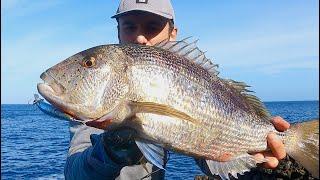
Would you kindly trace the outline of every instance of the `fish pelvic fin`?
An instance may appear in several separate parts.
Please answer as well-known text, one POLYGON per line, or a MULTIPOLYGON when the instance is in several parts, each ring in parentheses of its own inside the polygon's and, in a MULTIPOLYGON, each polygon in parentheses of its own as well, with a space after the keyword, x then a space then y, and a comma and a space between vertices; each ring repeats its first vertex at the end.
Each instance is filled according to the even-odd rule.
POLYGON ((311 173, 314 178, 319 178, 319 119, 315 120, 299 123, 293 124, 287 132, 283 133, 279 133, 278 135, 282 136, 287 154, 290 156, 305 168, 311 173))
POLYGON ((218 69, 217 71, 218 66, 219 65, 215 64, 209 59, 205 56, 205 52, 201 51, 197 46, 196 44, 199 40, 196 40, 192 42, 187 42, 187 40, 191 37, 187 37, 179 41, 170 41, 167 39, 155 45, 155 47, 170 51, 170 52, 174 53, 179 56, 183 57, 207 70, 210 74, 215 76, 219 74, 218 69))
POLYGON ((193 123, 197 123, 197 121, 185 113, 177 110, 169 106, 155 103, 151 102, 130 102, 129 104, 130 108, 133 113, 150 113, 162 115, 166 116, 175 117, 184 120, 189 121, 193 123))
POLYGON ((139 140, 136 140, 137 147, 138 147, 146 159, 152 164, 156 166, 160 169, 164 169, 165 171, 165 168, 167 160, 166 150, 161 146, 156 144, 152 144, 152 143, 139 140))
POLYGON ((209 170, 212 175, 219 175, 223 180, 227 179, 231 179, 230 178, 229 174, 236 178, 238 178, 238 174, 242 175, 246 172, 251 170, 249 169, 256 167, 257 162, 258 163, 262 163, 268 161, 265 159, 257 159, 253 156, 246 153, 244 154, 239 156, 229 161, 220 162, 220 161, 209 160, 201 161, 197 161, 198 164, 202 162, 202 163, 206 163, 207 167, 206 169, 209 170))

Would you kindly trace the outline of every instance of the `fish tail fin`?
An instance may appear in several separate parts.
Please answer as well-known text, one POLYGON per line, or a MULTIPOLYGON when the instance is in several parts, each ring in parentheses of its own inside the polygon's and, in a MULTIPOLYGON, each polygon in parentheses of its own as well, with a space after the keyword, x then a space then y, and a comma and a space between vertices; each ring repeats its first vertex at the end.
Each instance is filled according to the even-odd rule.
POLYGON ((285 133, 284 140, 285 147, 288 154, 290 156, 308 170, 314 177, 319 178, 319 120, 314 120, 310 121, 300 123, 293 124, 289 130, 285 133))

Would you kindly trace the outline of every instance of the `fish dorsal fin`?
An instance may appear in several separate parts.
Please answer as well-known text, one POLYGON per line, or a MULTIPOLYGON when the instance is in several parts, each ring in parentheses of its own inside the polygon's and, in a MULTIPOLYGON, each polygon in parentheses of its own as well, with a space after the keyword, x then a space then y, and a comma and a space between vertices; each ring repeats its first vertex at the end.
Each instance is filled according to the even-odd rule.
POLYGON ((155 47, 161 48, 162 49, 167 50, 185 58, 191 61, 207 70, 210 74, 217 76, 220 73, 217 71, 218 65, 213 63, 210 59, 206 58, 205 53, 198 48, 196 44, 198 40, 196 40, 190 43, 186 41, 191 37, 189 37, 179 41, 170 41, 167 39, 155 45, 155 47))
MULTIPOLYGON (((210 59, 206 58, 205 53, 206 52, 201 51, 196 45, 197 40, 190 43, 186 42, 190 37, 178 41, 170 41, 167 39, 155 45, 155 47, 170 51, 191 61, 207 70, 210 74, 217 76, 219 73, 217 70, 218 65, 213 63, 210 59)), ((253 91, 248 90, 247 87, 251 87, 242 82, 239 82, 227 79, 226 82, 237 91, 244 96, 248 103, 251 108, 255 111, 258 116, 264 119, 268 119, 270 118, 270 114, 269 113, 264 106, 264 104, 255 96, 251 94, 253 91)))
POLYGON ((230 79, 223 79, 226 83, 232 87, 242 95, 247 101, 249 105, 250 105, 257 115, 263 119, 267 119, 269 120, 271 115, 270 114, 267 110, 264 105, 260 100, 259 98, 252 94, 249 93, 254 93, 254 91, 249 90, 246 88, 251 87, 246 84, 247 83, 235 81, 230 79))

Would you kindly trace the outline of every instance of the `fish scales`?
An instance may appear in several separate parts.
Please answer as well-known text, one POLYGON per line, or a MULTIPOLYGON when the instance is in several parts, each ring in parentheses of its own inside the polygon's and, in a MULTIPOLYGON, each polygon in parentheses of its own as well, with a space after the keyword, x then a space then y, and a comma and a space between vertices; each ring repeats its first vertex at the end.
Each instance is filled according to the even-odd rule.
POLYGON ((152 135, 151 139, 156 139, 160 142, 165 142, 171 147, 178 151, 183 152, 189 154, 195 154, 194 149, 196 145, 201 144, 197 142, 206 139, 199 138, 203 133, 200 132, 204 130, 198 128, 193 125, 187 123, 183 123, 183 121, 178 119, 178 121, 171 117, 164 117, 158 118, 159 115, 147 114, 138 114, 139 119, 143 121, 142 129, 144 134, 150 134, 152 135))
MULTIPOLYGON (((136 93, 137 101, 149 101, 156 102, 160 104, 166 104, 187 114, 192 114, 193 118, 198 120, 198 128, 202 129, 207 125, 211 126, 211 130, 223 129, 219 136, 211 139, 214 143, 213 146, 223 150, 231 150, 230 146, 236 141, 240 145, 242 149, 249 148, 258 150, 266 148, 266 143, 260 144, 265 137, 265 133, 255 132, 252 122, 256 120, 247 121, 253 118, 244 114, 238 113, 236 110, 238 104, 233 105, 220 103, 221 102, 226 102, 233 103, 230 97, 224 96, 222 92, 223 86, 227 86, 220 82, 218 78, 211 76, 202 69, 196 69, 193 64, 189 61, 166 51, 147 48, 142 48, 136 49, 130 46, 123 46, 122 48, 125 53, 132 58, 132 73, 128 76, 134 78, 132 86, 137 86, 136 90, 132 90, 136 93), (155 82, 155 77, 164 81, 160 83, 162 91, 168 94, 160 94, 156 93, 153 97, 147 92, 143 92, 151 86, 149 82, 155 82), (199 104, 201 96, 209 97, 201 101, 205 101, 209 108, 205 110, 196 107, 204 107, 199 104), (233 133, 239 126, 243 127, 246 131, 240 131, 244 133, 233 133), (231 119, 233 114, 238 115, 243 118, 236 118, 237 122, 231 119), (252 144, 259 145, 259 147, 250 147, 252 144), (230 109, 228 114, 225 113, 225 109, 230 109), (214 92, 206 91, 204 90, 214 90, 214 92), (180 76, 173 76, 178 73, 180 76), (190 88, 191 85, 195 88, 190 88), (247 143, 241 143, 243 141, 247 143)), ((234 146, 232 149, 233 153, 238 152, 239 147, 234 146)), ((164 134, 159 134, 160 137, 167 136, 164 134)), ((176 148, 182 146, 179 143, 176 148)), ((213 154, 207 152, 205 154, 213 154)))
MULTIPOLYGON (((134 47, 128 46, 130 47, 125 47, 123 51, 133 58, 134 61, 137 61, 145 66, 153 65, 156 67, 163 67, 160 71, 154 74, 160 75, 171 68, 173 70, 172 74, 179 74, 176 76, 171 78, 173 80, 167 83, 174 83, 175 79, 178 87, 173 86, 174 90, 170 91, 175 94, 177 92, 187 92, 191 88, 187 88, 190 84, 198 88, 188 93, 182 94, 182 96, 187 96, 194 95, 198 90, 205 89, 211 91, 211 95, 210 92, 202 92, 200 93, 207 97, 209 97, 205 100, 210 102, 205 105, 209 106, 218 107, 215 109, 211 109, 207 111, 211 113, 207 115, 211 116, 215 112, 221 110, 220 114, 229 117, 230 114, 226 114, 226 112, 237 114, 239 111, 239 109, 247 112, 249 108, 245 109, 248 105, 244 103, 244 99, 241 105, 237 99, 239 98, 231 93, 224 95, 226 91, 230 90, 222 82, 216 77, 211 76, 205 71, 199 67, 196 66, 191 62, 181 57, 178 57, 175 55, 166 51, 160 50, 150 49, 146 47, 134 49, 134 47), (235 102, 239 104, 233 105, 234 101, 227 104, 224 103, 232 100, 236 100, 235 102), (145 59, 140 58, 145 56, 145 59), (214 89, 214 94, 212 91, 214 89)), ((198 99, 192 102, 195 106, 193 108, 197 107, 201 107, 198 99)), ((202 111, 200 117, 204 115, 202 111)), ((253 122, 258 121, 254 119, 253 122)), ((208 122, 214 122, 213 120, 208 122)))
MULTIPOLYGON (((264 161, 255 159, 247 153, 267 150, 266 136, 270 132, 274 132, 281 136, 285 143, 288 152, 293 154, 298 160, 308 166, 307 156, 302 156, 301 153, 311 154, 308 157, 314 157, 311 161, 314 166, 310 167, 313 173, 318 171, 317 157, 312 154, 320 149, 314 146, 317 142, 310 134, 315 129, 312 124, 306 122, 303 126, 309 130, 302 130, 297 128, 282 134, 276 131, 269 119, 271 118, 262 103, 246 89, 247 85, 218 77, 213 64, 208 61, 200 50, 182 42, 167 42, 161 43, 153 47, 131 44, 104 45, 91 48, 81 52, 52 67, 40 76, 46 82, 38 84, 38 91, 48 101, 57 108, 75 118, 83 121, 88 125, 107 130, 113 130, 119 127, 125 127, 133 129, 138 133, 137 140, 141 140, 145 143, 137 142, 138 147, 142 150, 148 146, 144 141, 159 144, 165 148, 195 157, 205 159, 211 172, 225 178, 229 173, 236 177, 237 173, 242 173, 264 161), (300 136, 299 133, 305 133, 307 136, 300 136), (297 146, 301 149, 296 151, 297 146)), ((151 156, 144 153, 145 157, 151 156)), ((159 163, 154 163, 159 167, 159 163)))
MULTIPOLYGON (((70 87, 69 95, 66 99, 70 102, 77 101, 88 106, 87 111, 98 112, 106 106, 115 108, 114 102, 121 101, 122 98, 128 98, 132 101, 152 102, 166 105, 191 116, 196 121, 188 125, 191 127, 184 129, 179 129, 180 134, 183 130, 187 132, 194 129, 208 129, 201 133, 208 133, 200 137, 208 138, 204 141, 207 142, 213 147, 224 150, 232 150, 234 154, 240 149, 251 148, 250 150, 266 148, 266 144, 261 147, 252 147, 252 144, 257 144, 265 139, 266 133, 258 132, 253 126, 260 122, 270 127, 265 129, 270 130, 272 126, 264 121, 259 119, 241 96, 225 82, 216 76, 209 74, 206 70, 183 57, 178 56, 173 53, 157 48, 152 48, 143 46, 121 45, 112 45, 107 47, 101 46, 96 52, 92 53, 91 57, 99 59, 99 55, 107 54, 111 58, 115 58, 121 64, 128 64, 125 70, 126 80, 119 78, 108 80, 110 76, 119 76, 124 74, 116 74, 116 72, 105 73, 112 70, 106 66, 101 66, 86 72, 84 67, 70 68, 71 62, 82 63, 79 59, 88 59, 91 56, 80 54, 70 58, 70 62, 66 64, 61 63, 56 66, 60 68, 51 69, 50 74, 57 74, 57 79, 61 81, 62 77, 61 72, 68 70, 72 72, 70 76, 64 72, 63 77, 70 81, 61 83, 63 86, 70 87), (120 96, 124 93, 119 91, 117 85, 120 81, 127 81, 130 91, 124 97, 120 97, 114 101, 108 101, 116 96, 120 96), (103 88, 107 83, 114 84, 111 88, 103 88), (82 81, 80 80, 76 81, 77 77, 87 77, 82 81), (234 142, 237 142, 239 146, 231 148, 234 142), (242 127, 243 131, 237 131, 238 127, 242 127), (87 99, 93 99, 89 102, 87 99)), ((202 152, 209 155, 211 150, 204 150, 196 148, 197 144, 192 144, 194 153, 203 156, 202 152)), ((167 129, 170 133, 170 126, 164 122, 163 129, 167 129)), ((181 144, 177 144, 173 147, 181 149, 181 144)), ((159 134, 159 137, 168 135, 166 134, 159 134)), ((185 120, 180 123, 188 123, 185 120)))
MULTIPOLYGON (((153 73, 158 76, 166 73, 164 73, 164 72, 169 69, 173 70, 172 74, 178 74, 178 77, 174 77, 171 81, 178 81, 174 84, 187 84, 188 86, 186 87, 181 88, 173 86, 171 86, 175 89, 170 92, 172 92, 176 90, 179 92, 188 92, 190 84, 192 85, 195 84, 200 84, 199 88, 205 86, 204 88, 208 88, 208 86, 209 85, 203 84, 209 81, 207 81, 201 84, 200 79, 202 75, 198 74, 199 78, 192 78, 197 76, 193 76, 193 72, 188 72, 187 70, 192 68, 185 65, 185 63, 182 63, 182 58, 179 58, 170 54, 168 55, 166 54, 167 52, 164 51, 164 54, 159 54, 161 53, 157 51, 155 52, 147 52, 151 50, 147 49, 147 50, 143 52, 144 51, 131 50, 132 46, 131 48, 129 48, 131 51, 127 53, 132 56, 134 61, 141 61, 136 63, 138 64, 142 63, 142 67, 141 71, 146 71, 142 68, 149 66, 154 65, 154 70, 160 66, 163 68, 156 73, 153 73), (190 78, 189 79, 183 78, 185 79, 178 78, 180 77, 184 77, 182 76, 190 78), (139 56, 146 57, 146 59, 143 59, 139 56), (167 59, 166 56, 169 56, 169 57, 167 59), (168 62, 168 59, 172 59, 170 60, 168 62), (174 57, 171 57, 169 55, 170 55, 174 57), (199 80, 197 81, 194 80, 199 80)), ((181 94, 182 97, 191 97, 186 95, 194 95, 196 90, 192 90, 188 93, 181 94)), ((199 103, 192 102, 192 103, 197 104, 199 103)), ((186 59, 185 62, 189 62, 186 59)), ((198 106, 192 106, 193 108, 198 106)), ((210 100, 208 97, 207 101, 210 100)), ((125 49, 126 53, 127 49, 125 49)), ((207 96, 210 97, 210 95, 207 96)), ((181 101, 181 99, 178 100, 181 101)), ((211 113, 213 113, 212 110, 211 113)), ((144 83, 146 82, 141 82, 144 83)), ((202 116, 204 115, 203 113, 202 116)))

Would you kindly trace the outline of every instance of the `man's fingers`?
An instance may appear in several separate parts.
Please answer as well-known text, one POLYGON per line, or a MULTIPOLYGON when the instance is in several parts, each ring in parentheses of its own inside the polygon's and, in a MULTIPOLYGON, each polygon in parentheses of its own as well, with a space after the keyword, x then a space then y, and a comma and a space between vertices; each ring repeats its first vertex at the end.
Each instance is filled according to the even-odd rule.
POLYGON ((264 159, 265 158, 263 154, 261 153, 255 153, 257 154, 253 154, 254 158, 256 161, 260 161, 264 159))
POLYGON ((281 140, 275 133, 269 133, 267 137, 267 140, 268 146, 271 150, 273 154, 274 157, 278 159, 282 159, 285 158, 286 154, 285 150, 284 145, 281 140))
POLYGON ((260 161, 264 159, 268 160, 267 161, 267 162, 261 164, 262 167, 270 169, 273 169, 277 167, 279 163, 278 159, 275 157, 274 156, 271 152, 267 151, 266 152, 253 154, 255 160, 260 161))
MULTIPOLYGON (((284 146, 281 139, 274 133, 269 133, 267 137, 267 139, 268 147, 269 147, 271 151, 267 152, 259 153, 254 154, 255 159, 258 160, 262 159, 263 158, 267 159, 267 162, 263 163, 262 166, 266 168, 275 168, 278 166, 279 162, 278 160, 285 158, 286 154, 284 146)), ((286 131, 290 126, 291 125, 282 118, 278 116, 272 119, 272 122, 275 127, 278 131, 286 131)))
POLYGON ((277 117, 273 117, 271 122, 272 122, 275 127, 277 130, 282 132, 287 130, 288 128, 289 130, 290 125, 289 123, 279 116, 275 116, 277 117))
POLYGON ((263 166, 264 168, 273 169, 277 167, 279 163, 278 159, 275 157, 274 156, 271 152, 264 152, 264 155, 267 160, 267 162, 263 163, 263 166))

